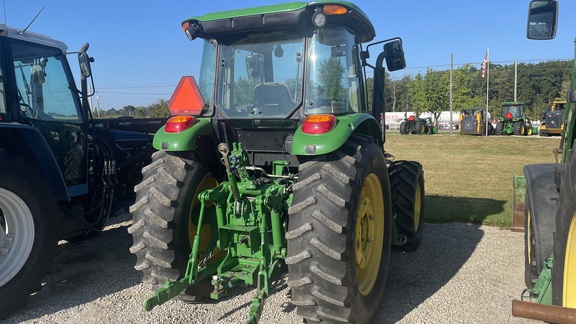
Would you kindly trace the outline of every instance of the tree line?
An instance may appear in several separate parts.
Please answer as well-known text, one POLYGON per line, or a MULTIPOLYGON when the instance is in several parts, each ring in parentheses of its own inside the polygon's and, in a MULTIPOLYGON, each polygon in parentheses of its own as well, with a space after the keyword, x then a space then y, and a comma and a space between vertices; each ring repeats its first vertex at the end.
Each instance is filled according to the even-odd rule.
MULTIPOLYGON (((399 79, 393 80, 387 74, 385 89, 387 106, 385 111, 413 111, 419 113, 429 112, 437 114, 450 108, 450 70, 438 71, 428 68, 425 74, 406 75, 399 79)), ((534 120, 539 119, 542 111, 546 109, 551 101, 565 98, 570 85, 570 78, 574 63, 572 59, 568 61, 551 61, 536 63, 517 63, 517 101, 524 102, 529 117, 534 120)), ((486 106, 486 78, 482 78, 480 69, 470 64, 465 64, 453 70, 453 91, 452 95, 454 112, 466 108, 486 106)), ((500 116, 502 102, 514 101, 514 85, 515 73, 514 64, 508 65, 491 63, 489 74, 489 112, 494 120, 500 116)))
MULTIPOLYGON (((386 105, 385 110, 390 112, 413 111, 419 113, 430 112, 438 115, 442 111, 449 110, 450 102, 450 70, 438 71, 428 68, 424 74, 420 72, 415 75, 408 74, 399 79, 391 79, 389 74, 386 74, 385 87, 386 105)), ((517 100, 525 103, 528 116, 534 120, 539 119, 540 113, 547 108, 552 100, 565 97, 570 85, 570 78, 574 62, 570 61, 550 61, 535 63, 517 63, 517 100)), ((453 70, 453 111, 459 111, 465 108, 486 107, 486 79, 481 77, 481 70, 471 64, 465 64, 453 70)), ((502 103, 514 100, 514 80, 515 76, 514 65, 497 64, 491 63, 489 74, 489 112, 494 120, 499 116, 502 103)), ((153 118, 170 116, 167 100, 159 99, 158 101, 147 106, 136 107, 131 105, 127 105, 120 109, 113 108, 93 113, 96 117, 107 118, 126 116, 137 118, 153 118)), ((372 89, 372 79, 368 78, 368 89, 372 89)), ((372 99, 369 95, 369 105, 372 99)))
POLYGON ((93 110, 93 114, 95 118, 110 118, 125 117, 127 116, 135 118, 161 118, 170 116, 170 112, 168 106, 168 101, 163 99, 159 99, 158 101, 147 106, 140 106, 136 107, 132 105, 127 105, 120 109, 112 108, 105 110, 101 110, 99 111, 93 110))

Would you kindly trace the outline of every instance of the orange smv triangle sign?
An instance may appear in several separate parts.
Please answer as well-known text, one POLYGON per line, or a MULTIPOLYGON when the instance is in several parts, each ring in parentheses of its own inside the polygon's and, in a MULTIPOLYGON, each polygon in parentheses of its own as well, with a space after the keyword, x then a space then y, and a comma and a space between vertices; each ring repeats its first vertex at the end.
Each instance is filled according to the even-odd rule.
POLYGON ((172 115, 199 115, 205 105, 205 104, 194 77, 192 76, 183 76, 177 86, 168 104, 168 106, 172 115))

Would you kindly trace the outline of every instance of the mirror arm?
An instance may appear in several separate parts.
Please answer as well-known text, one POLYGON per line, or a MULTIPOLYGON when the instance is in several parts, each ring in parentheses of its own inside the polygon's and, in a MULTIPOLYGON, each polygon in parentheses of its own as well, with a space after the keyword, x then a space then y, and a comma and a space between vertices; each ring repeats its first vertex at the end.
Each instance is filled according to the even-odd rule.
POLYGON ((385 130, 384 119, 386 118, 381 118, 381 116, 385 111, 385 102, 384 98, 385 84, 385 68, 382 66, 386 56, 384 52, 381 52, 378 56, 376 62, 376 67, 374 68, 373 87, 372 114, 375 119, 381 121, 382 139, 383 143, 385 143, 385 130))
MULTIPOLYGON (((91 71, 89 77, 86 77, 81 71, 81 81, 80 79, 81 87, 80 92, 81 100, 81 104, 84 111, 88 113, 89 118, 92 119, 92 115, 90 109, 89 110, 90 105, 88 99, 95 94, 95 89, 93 77, 91 71), (92 91, 88 94, 88 78, 90 78, 92 91)), ((86 64, 88 64, 88 69, 92 69, 89 64, 95 60, 86 53, 89 47, 89 43, 85 43, 81 48, 78 53, 79 57, 82 54, 86 56, 86 64)), ((79 68, 82 69, 82 67, 79 68)))

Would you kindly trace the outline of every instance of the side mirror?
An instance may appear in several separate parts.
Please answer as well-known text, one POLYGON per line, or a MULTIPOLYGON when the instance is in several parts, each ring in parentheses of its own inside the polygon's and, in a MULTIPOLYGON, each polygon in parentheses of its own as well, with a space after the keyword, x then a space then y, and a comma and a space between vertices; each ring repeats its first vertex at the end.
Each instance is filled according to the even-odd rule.
POLYGON ((331 57, 342 57, 346 56, 346 47, 345 45, 341 46, 342 45, 336 45, 338 46, 331 47, 331 57))
POLYGON ((527 38, 538 40, 547 40, 555 38, 557 28, 559 4, 556 0, 534 0, 530 2, 527 30, 527 38))
POLYGON ((384 45, 384 52, 388 71, 395 71, 400 70, 405 68, 406 66, 405 58, 401 39, 397 39, 384 45))
POLYGON ((576 90, 569 90, 567 96, 567 101, 571 103, 576 103, 576 90))
POLYGON ((250 80, 259 80, 261 81, 264 77, 264 59, 262 54, 254 54, 246 57, 246 63, 247 75, 250 80))
POLYGON ((79 54, 78 52, 78 59, 79 63, 80 71, 84 79, 90 78, 91 74, 91 68, 90 63, 93 59, 89 57, 87 53, 80 52, 79 54))
POLYGON ((35 60, 35 62, 32 67, 31 72, 31 81, 35 83, 36 85, 41 87, 45 82, 46 73, 45 70, 46 65, 47 61, 47 58, 40 58, 39 60, 35 60))

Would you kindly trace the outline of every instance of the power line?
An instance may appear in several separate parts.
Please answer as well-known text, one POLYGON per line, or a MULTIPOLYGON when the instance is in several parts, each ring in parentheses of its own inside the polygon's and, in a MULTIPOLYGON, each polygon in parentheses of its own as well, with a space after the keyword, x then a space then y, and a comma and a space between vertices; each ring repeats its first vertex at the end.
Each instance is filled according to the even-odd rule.
POLYGON ((151 93, 145 92, 147 93, 136 92, 132 92, 108 91, 104 91, 98 90, 99 93, 114 94, 130 95, 134 95, 151 96, 149 95, 158 96, 170 96, 173 94, 171 93, 151 93))
POLYGON ((175 88, 177 84, 168 84, 164 85, 128 85, 108 86, 98 86, 98 89, 136 89, 155 88, 166 88, 170 87, 171 88, 175 88))

